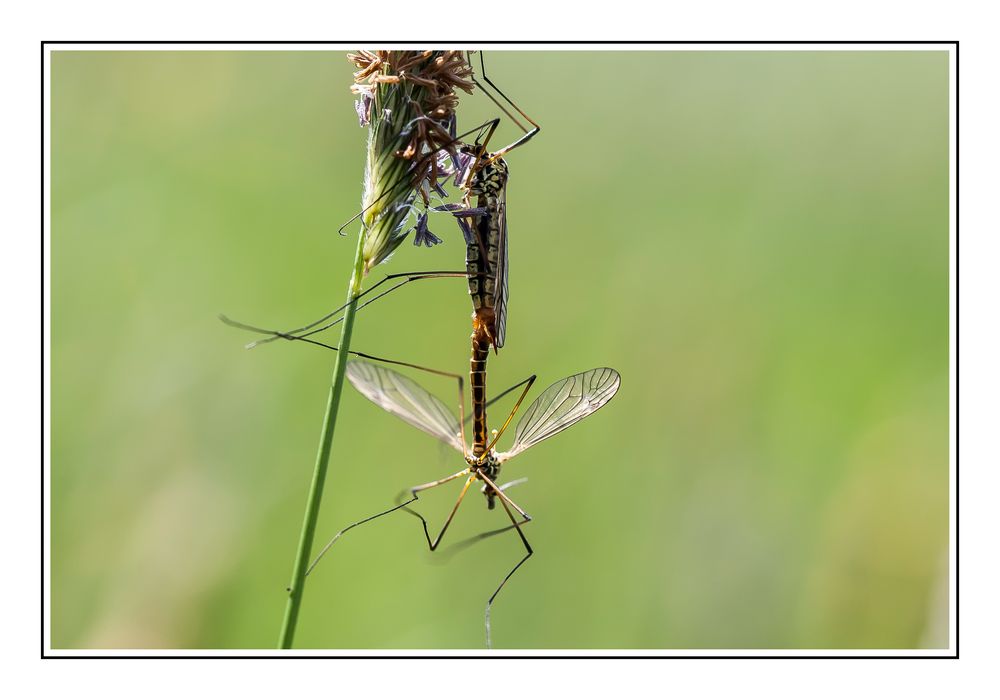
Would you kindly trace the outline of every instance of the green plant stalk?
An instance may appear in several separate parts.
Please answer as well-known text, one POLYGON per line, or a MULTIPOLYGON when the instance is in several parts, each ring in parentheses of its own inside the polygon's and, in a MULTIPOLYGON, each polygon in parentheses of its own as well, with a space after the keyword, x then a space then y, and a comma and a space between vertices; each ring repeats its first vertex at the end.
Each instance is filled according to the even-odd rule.
POLYGON ((363 234, 358 237, 358 245, 348 292, 347 303, 333 373, 313 476, 310 487, 280 636, 279 648, 288 649, 292 647, 298 617, 303 597, 308 563, 312 548, 329 461, 344 379, 357 305, 357 299, 361 291, 364 264, 363 251, 366 238, 363 234))

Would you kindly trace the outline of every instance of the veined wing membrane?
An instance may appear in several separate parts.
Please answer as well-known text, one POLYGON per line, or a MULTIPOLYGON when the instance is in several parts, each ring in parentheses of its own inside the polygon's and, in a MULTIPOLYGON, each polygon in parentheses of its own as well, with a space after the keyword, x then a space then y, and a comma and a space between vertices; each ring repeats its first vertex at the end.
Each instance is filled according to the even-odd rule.
POLYGON ((571 426, 600 409, 614 396, 620 386, 621 378, 615 369, 604 367, 594 369, 567 377, 551 385, 531 404, 517 425, 513 446, 509 451, 499 454, 498 459, 504 461, 571 426))
POLYGON ((383 366, 353 359, 347 364, 346 373, 349 380, 356 389, 375 404, 464 454, 465 449, 461 439, 461 427, 457 419, 443 402, 407 377, 383 366))
POLYGON ((496 211, 499 229, 498 254, 495 288, 495 304, 497 333, 496 348, 502 348, 505 340, 507 307, 509 291, 508 284, 508 253, 506 203, 506 183, 496 211))

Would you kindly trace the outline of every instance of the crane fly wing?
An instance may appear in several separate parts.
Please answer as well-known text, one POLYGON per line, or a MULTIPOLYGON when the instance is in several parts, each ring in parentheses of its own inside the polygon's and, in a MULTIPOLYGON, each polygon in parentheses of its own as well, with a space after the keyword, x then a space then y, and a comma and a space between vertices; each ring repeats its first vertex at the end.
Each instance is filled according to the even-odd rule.
POLYGON ((512 449, 497 456, 503 461, 560 432, 595 412, 609 402, 620 387, 621 377, 615 369, 601 367, 567 377, 547 388, 529 407, 518 423, 512 449))
POLYGON ((349 381, 361 394, 380 407, 464 454, 465 449, 461 439, 461 428, 458 420, 443 402, 409 378, 383 366, 352 359, 345 370, 349 381))
POLYGON ((496 212, 498 231, 498 258, 495 279, 496 348, 502 348, 504 344, 506 328, 507 303, 509 291, 508 286, 508 251, 506 205, 506 183, 500 194, 496 212))

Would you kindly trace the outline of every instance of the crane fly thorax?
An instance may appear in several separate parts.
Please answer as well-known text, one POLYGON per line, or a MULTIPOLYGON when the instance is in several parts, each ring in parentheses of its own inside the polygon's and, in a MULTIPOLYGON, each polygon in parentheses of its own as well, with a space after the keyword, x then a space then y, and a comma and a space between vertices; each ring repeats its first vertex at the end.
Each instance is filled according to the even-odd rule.
POLYGON ((495 200, 502 194, 507 182, 509 171, 506 161, 502 158, 498 158, 494 161, 489 161, 490 155, 481 168, 475 171, 472 181, 469 187, 469 194, 495 200))
POLYGON ((479 456, 473 454, 467 455, 466 460, 474 471, 480 471, 488 478, 492 480, 498 475, 501 464, 495 449, 491 449, 490 451, 479 456))
MULTIPOLYGON (((480 473, 494 483, 497 481, 502 462, 498 459, 496 451, 492 449, 478 458, 470 454, 466 459, 474 473, 481 479, 480 473)), ((486 497, 488 508, 492 510, 495 506, 496 491, 490 485, 484 481, 482 491, 486 497)))

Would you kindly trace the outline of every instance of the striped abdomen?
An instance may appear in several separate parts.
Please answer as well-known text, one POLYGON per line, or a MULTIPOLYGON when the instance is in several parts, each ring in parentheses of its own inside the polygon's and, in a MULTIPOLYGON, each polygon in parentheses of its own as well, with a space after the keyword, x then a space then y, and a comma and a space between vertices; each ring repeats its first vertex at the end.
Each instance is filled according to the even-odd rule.
POLYGON ((484 326, 476 318, 474 322, 474 331, 472 335, 472 349, 470 373, 470 381, 472 397, 473 450, 473 456, 478 458, 486 452, 489 441, 486 412, 486 366, 491 346, 491 342, 484 326))
POLYGON ((501 158, 495 162, 487 165, 477 173, 469 195, 477 195, 476 209, 484 212, 472 217, 471 236, 467 242, 466 260, 470 294, 475 315, 494 348, 501 348, 504 342, 507 289, 507 257, 505 191, 507 179, 507 165, 501 158))

